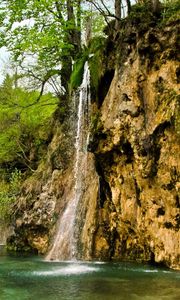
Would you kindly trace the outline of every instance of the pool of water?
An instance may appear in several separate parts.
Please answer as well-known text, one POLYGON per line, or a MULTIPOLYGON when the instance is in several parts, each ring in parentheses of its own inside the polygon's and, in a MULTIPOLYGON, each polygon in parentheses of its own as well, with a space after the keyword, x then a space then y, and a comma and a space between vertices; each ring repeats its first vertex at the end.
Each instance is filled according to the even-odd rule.
POLYGON ((31 258, 0 256, 0 300, 91 300, 180 300, 180 272, 176 271, 153 267, 146 265, 142 265, 126 263, 80 262, 48 262, 38 258, 31 258))

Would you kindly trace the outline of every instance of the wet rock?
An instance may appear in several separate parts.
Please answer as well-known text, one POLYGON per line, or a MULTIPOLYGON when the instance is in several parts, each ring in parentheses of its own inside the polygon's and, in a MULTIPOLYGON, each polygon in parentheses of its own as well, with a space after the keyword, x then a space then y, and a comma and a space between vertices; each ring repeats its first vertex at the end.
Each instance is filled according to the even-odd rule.
POLYGON ((176 269, 180 268, 179 261, 180 241, 179 225, 177 217, 179 210, 177 198, 178 175, 180 171, 179 163, 179 134, 173 120, 177 118, 178 97, 177 70, 178 66, 177 53, 177 23, 176 26, 165 28, 163 32, 157 29, 151 29, 143 36, 139 37, 126 62, 124 68, 119 60, 109 91, 103 102, 99 115, 102 128, 99 134, 99 140, 94 149, 96 160, 97 170, 100 177, 105 179, 100 181, 100 196, 101 209, 103 209, 103 213, 99 213, 97 219, 98 229, 95 233, 94 254, 96 258, 106 257, 115 259, 157 262, 176 269), (109 187, 108 192, 105 186, 109 187))

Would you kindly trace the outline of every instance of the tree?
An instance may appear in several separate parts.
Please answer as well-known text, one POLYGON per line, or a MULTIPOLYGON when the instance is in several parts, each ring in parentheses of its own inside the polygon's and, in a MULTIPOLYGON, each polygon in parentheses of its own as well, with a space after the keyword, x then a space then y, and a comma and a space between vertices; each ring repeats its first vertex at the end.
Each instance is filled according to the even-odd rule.
POLYGON ((106 0, 87 0, 87 2, 91 3, 99 12, 100 14, 104 16, 105 20, 106 20, 107 25, 111 19, 115 19, 115 30, 119 30, 120 28, 120 20, 130 14, 132 5, 133 5, 138 2, 139 3, 145 6, 148 6, 153 13, 159 13, 159 12, 161 5, 159 0, 139 0, 135 1, 131 0, 114 0, 110 1, 106 0))
POLYGON ((159 13, 160 8, 161 4, 160 6, 160 1, 158 0, 151 0, 150 2, 152 7, 153 13, 159 13))
MULTIPOLYGON (((72 69, 72 62, 77 58, 81 51, 81 41, 82 19, 87 8, 88 3, 92 4, 100 14, 104 16, 105 20, 108 25, 111 18, 115 19, 115 30, 119 29, 121 18, 125 16, 122 12, 126 10, 129 13, 131 9, 131 0, 86 0, 88 1, 79 0, 0 0, 0 18, 1 28, 0 35, 1 45, 5 45, 11 53, 14 60, 20 66, 23 73, 27 75, 40 91, 37 103, 44 92, 46 84, 50 81, 53 86, 58 86, 57 96, 59 97, 64 93, 68 93, 68 84, 72 69), (56 83, 57 78, 61 80, 60 85, 56 83)), ((153 3, 153 10, 157 11, 159 0, 141 0, 153 3)))
POLYGON ((131 9, 131 0, 116 0, 112 1, 102 0, 87 0, 87 2, 91 3, 97 10, 107 18, 114 18, 118 20, 120 20, 122 16, 122 11, 125 7, 127 8, 127 12, 129 13, 131 9))
POLYGON ((115 0, 115 12, 116 20, 115 27, 118 31, 119 27, 119 22, 121 19, 121 0, 115 0))
POLYGON ((67 92, 68 88, 67 82, 69 80, 72 68, 72 60, 74 60, 78 54, 81 48, 81 0, 60 0, 2 0, 0 4, 1 13, 0 18, 3 30, 1 33, 1 37, 5 45, 12 54, 13 58, 21 67, 24 73, 33 78, 40 84, 43 92, 44 86, 52 76, 56 74, 61 77, 61 82, 67 92))
POLYGON ((32 154, 35 148, 37 156, 40 148, 47 141, 50 128, 50 121, 52 115, 57 108, 58 103, 57 98, 50 93, 43 95, 37 104, 33 105, 38 93, 37 91, 31 91, 31 92, 19 87, 15 87, 15 81, 14 76, 7 75, 3 83, 0 87, 0 165, 7 163, 14 162, 16 164, 20 163, 23 167, 31 169, 31 164, 34 164, 32 154))

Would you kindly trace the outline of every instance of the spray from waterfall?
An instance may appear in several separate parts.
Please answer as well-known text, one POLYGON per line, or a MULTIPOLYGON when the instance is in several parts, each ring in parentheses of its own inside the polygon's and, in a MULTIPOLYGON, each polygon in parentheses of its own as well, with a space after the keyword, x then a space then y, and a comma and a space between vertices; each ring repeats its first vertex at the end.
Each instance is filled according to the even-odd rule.
POLYGON ((75 233, 76 219, 76 213, 79 201, 80 201, 84 187, 84 177, 86 176, 87 160, 87 148, 89 137, 89 129, 90 107, 90 102, 91 98, 90 93, 90 73, 89 69, 88 62, 85 62, 84 69, 83 80, 81 85, 77 92, 78 97, 74 97, 78 100, 77 107, 77 120, 76 127, 75 150, 74 177, 75 181, 74 186, 74 191, 72 199, 69 200, 65 209, 59 221, 58 228, 52 248, 45 259, 49 260, 56 260, 75 259, 77 252, 75 233))

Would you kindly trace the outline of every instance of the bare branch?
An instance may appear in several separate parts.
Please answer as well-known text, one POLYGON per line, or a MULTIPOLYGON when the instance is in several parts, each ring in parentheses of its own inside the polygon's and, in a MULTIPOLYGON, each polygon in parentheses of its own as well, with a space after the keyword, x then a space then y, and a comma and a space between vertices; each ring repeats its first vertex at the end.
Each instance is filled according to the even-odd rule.
POLYGON ((118 21, 119 19, 114 13, 110 12, 110 11, 106 5, 105 4, 103 0, 101 0, 102 6, 103 4, 104 10, 96 1, 92 0, 87 0, 87 2, 91 3, 100 13, 100 14, 104 16, 105 19, 106 17, 106 22, 108 17, 117 19, 118 21))
POLYGON ((22 154, 18 153, 17 155, 22 158, 25 165, 33 172, 37 171, 33 169, 32 169, 29 164, 30 162, 31 164, 31 162, 26 155, 25 152, 20 143, 17 139, 16 142, 22 154))

